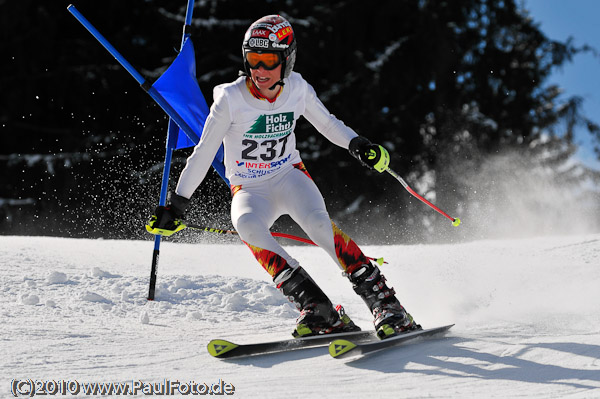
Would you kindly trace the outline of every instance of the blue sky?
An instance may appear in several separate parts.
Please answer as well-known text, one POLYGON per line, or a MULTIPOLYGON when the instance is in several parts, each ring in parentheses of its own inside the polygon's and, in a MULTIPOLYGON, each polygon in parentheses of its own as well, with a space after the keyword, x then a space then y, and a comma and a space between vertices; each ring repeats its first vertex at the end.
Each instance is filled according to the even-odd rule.
MULTIPOLYGON (((600 52, 600 0, 523 0, 524 7, 530 11, 530 15, 535 22, 539 24, 541 30, 551 39, 565 41, 568 37, 572 37, 576 46, 587 44, 600 52)), ((556 70, 550 80, 551 83, 556 83, 564 89, 564 96, 578 95, 584 99, 584 115, 600 125, 600 59, 591 54, 577 55, 571 63, 564 65, 562 69, 556 70)), ((580 147, 577 157, 587 165, 600 171, 600 162, 591 148, 591 135, 585 130, 580 127, 575 141, 580 147)))

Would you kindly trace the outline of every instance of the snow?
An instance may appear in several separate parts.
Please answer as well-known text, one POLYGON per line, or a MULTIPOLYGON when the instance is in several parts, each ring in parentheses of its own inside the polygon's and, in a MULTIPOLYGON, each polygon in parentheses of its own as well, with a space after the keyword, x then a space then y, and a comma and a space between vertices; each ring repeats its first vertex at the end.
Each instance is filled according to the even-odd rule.
MULTIPOLYGON (((446 398, 564 398, 600 398, 600 234, 574 236, 482 241, 450 245, 364 246, 365 254, 390 261, 381 268, 406 308, 425 327, 457 323, 444 338, 417 341, 388 351, 348 360, 332 359, 323 347, 236 360, 212 359, 205 347, 212 338, 226 338, 238 343, 289 338, 297 312, 280 294, 244 245, 162 243, 155 302, 146 300, 153 242, 69 239, 41 237, 0 237, 0 315, 1 389, 8 398, 12 379, 158 383, 166 380, 214 384, 232 384, 235 398, 375 397, 446 398)), ((343 303, 350 316, 365 329, 371 326, 370 314, 330 258, 319 247, 295 246, 287 247, 336 303, 343 303)))

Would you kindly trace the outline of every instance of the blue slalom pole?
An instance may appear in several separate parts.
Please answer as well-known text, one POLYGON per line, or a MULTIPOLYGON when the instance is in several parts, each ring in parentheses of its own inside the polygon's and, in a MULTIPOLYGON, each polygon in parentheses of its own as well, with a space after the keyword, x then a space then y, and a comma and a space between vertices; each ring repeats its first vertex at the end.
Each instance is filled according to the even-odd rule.
MULTIPOLYGON (((172 155, 174 149, 176 145, 176 137, 171 133, 177 131, 177 124, 183 130, 190 139, 197 143, 199 138, 192 129, 179 115, 154 87, 148 84, 146 80, 103 36, 72 4, 67 7, 68 10, 105 48, 132 76, 141 86, 159 105, 169 116, 169 123, 167 133, 167 140, 159 203, 160 207, 166 205, 166 200, 172 155)), ((160 234, 155 236, 148 297, 147 300, 154 300, 158 266, 161 238, 160 234)), ((188 0, 184 30, 181 43, 181 49, 185 41, 191 34, 189 29, 191 24, 194 0, 188 0)))
MULTIPOLYGON (((174 150, 176 146, 176 139, 174 132, 178 132, 178 127, 173 119, 170 116, 168 123, 165 157, 159 202, 159 206, 164 206, 166 203, 166 199, 168 191, 168 186, 172 156, 174 150)), ((154 300, 158 269, 158 263, 160 251, 161 235, 155 235, 150 278, 149 285, 148 300, 154 300)), ((185 24, 184 26, 180 49, 182 49, 186 39, 190 36, 189 29, 191 24, 194 0, 188 0, 188 4, 186 12, 185 24)))
MULTIPOLYGON (((169 118, 169 122, 167 134, 167 142, 165 154, 165 159, 163 167, 163 174, 160 193, 159 205, 163 207, 166 203, 166 198, 168 191, 168 186, 172 156, 173 151, 175 146, 174 139, 170 132, 176 131, 177 127, 173 119, 169 118)), ((151 271, 149 285, 148 300, 154 300, 158 269, 158 264, 160 252, 161 235, 155 235, 154 240, 154 246, 152 258, 151 271)))

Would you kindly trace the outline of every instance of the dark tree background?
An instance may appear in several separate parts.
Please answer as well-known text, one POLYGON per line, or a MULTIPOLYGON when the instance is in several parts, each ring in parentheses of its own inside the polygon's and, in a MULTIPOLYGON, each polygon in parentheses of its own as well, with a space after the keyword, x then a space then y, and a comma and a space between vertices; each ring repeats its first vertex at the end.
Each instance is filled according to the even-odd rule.
MULTIPOLYGON (((589 211, 581 218, 598 221, 598 192, 588 188, 598 186, 598 174, 572 162, 574 128, 584 126, 600 142, 599 126, 580 113, 581 98, 559 99, 560 89, 545 82, 552 71, 590 48, 549 40, 516 1, 465 0, 459 1, 395 0, 377 2, 376 8, 363 1, 318 1, 296 0, 253 1, 217 0, 197 2, 193 21, 199 83, 209 105, 214 85, 234 80, 241 66, 241 41, 248 24, 265 14, 280 13, 293 23, 299 46, 296 69, 312 84, 329 110, 359 133, 385 145, 392 154, 392 167, 416 189, 449 213, 465 220, 459 236, 446 220, 410 196, 388 175, 365 170, 342 149, 331 144, 303 120, 296 131, 303 160, 321 189, 332 216, 344 230, 366 242, 386 243, 444 239, 450 236, 468 239, 486 236, 493 224, 522 209, 542 210, 545 220, 574 220, 565 204, 589 211), (568 197, 542 201, 550 195, 537 190, 540 182, 558 189, 550 193, 569 193, 568 197), (530 191, 515 204, 515 194, 530 191)), ((158 200, 168 118, 143 90, 66 10, 68 2, 0 1, 0 90, 0 166, 4 170, 0 185, 0 234, 35 234, 77 237, 147 238, 143 226, 158 200)), ((185 12, 185 0, 89 1, 74 3, 84 16, 150 81, 157 79, 177 54, 185 12)), ((229 191, 213 172, 196 193, 190 219, 229 228, 229 191)), ((172 186, 191 150, 176 151, 171 182, 172 186)), ((275 228, 299 233, 290 221, 284 217, 275 228)))

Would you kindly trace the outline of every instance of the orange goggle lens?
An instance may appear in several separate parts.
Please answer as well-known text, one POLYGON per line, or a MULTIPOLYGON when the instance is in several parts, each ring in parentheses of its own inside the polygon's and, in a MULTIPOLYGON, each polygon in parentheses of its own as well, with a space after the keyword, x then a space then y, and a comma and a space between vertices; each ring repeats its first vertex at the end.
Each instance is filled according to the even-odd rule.
POLYGON ((251 69, 257 69, 262 64, 263 67, 268 70, 271 70, 277 67, 281 62, 280 57, 278 53, 266 53, 246 52, 246 59, 251 69))

